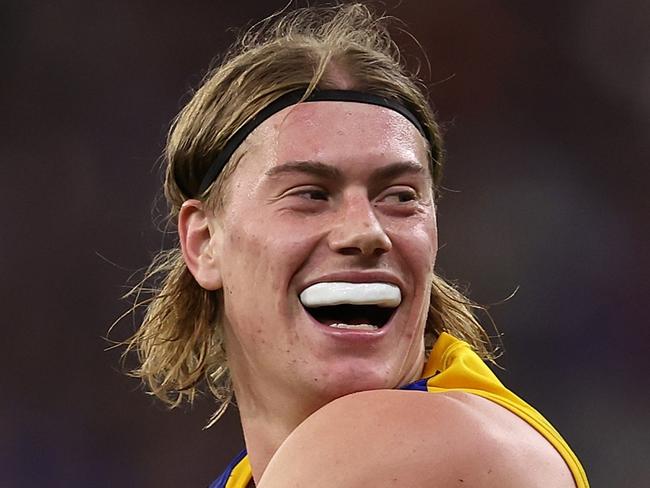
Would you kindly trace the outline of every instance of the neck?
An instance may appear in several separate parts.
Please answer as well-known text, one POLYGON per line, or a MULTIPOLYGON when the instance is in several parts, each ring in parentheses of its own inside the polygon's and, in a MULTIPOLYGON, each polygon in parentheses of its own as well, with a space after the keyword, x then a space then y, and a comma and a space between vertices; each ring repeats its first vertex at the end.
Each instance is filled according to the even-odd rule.
POLYGON ((306 402, 303 396, 298 403, 292 398, 275 396, 264 396, 264 401, 260 402, 254 397, 243 392, 236 391, 238 406, 250 464, 252 469, 254 480, 258 482, 275 452, 296 427, 325 403, 311 402, 306 402))

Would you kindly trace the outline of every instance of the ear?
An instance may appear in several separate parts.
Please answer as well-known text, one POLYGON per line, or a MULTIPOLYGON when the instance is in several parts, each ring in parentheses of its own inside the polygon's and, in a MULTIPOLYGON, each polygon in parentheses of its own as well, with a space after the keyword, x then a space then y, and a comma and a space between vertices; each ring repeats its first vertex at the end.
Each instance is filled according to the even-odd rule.
POLYGON ((178 218, 178 229, 183 258, 189 270, 201 287, 207 290, 216 290, 223 287, 220 263, 222 239, 221 225, 212 213, 208 214, 199 200, 192 199, 184 202, 180 210, 178 218))

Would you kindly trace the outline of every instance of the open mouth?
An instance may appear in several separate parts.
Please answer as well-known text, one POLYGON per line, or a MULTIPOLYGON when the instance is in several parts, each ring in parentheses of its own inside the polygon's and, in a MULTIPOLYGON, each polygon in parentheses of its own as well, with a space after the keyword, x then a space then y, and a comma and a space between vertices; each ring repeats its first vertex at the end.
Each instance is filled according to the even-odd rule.
POLYGON ((345 328, 359 330, 376 330, 382 328, 390 319, 396 308, 391 308, 381 307, 374 305, 363 305, 341 304, 342 305, 315 307, 305 307, 308 313, 317 321, 325 325, 336 328, 345 328))
POLYGON ((388 323, 401 301, 401 293, 399 288, 393 284, 379 283, 321 282, 306 288, 300 295, 300 300, 307 312, 318 322, 326 326, 340 329, 361 330, 379 330, 388 323))

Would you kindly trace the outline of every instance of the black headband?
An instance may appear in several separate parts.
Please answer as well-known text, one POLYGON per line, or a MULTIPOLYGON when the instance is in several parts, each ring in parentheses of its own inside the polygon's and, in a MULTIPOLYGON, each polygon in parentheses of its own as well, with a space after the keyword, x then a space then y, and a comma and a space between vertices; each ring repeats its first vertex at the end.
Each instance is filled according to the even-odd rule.
MULTIPOLYGON (((417 116, 402 103, 369 93, 347 90, 315 90, 303 100, 305 92, 304 88, 286 93, 265 107, 233 134, 209 167, 202 180, 196 195, 201 195, 216 179, 221 172, 232 155, 250 133, 269 117, 287 107, 296 104, 301 101, 307 102, 324 101, 342 101, 364 103, 388 108, 400 114, 410 121, 429 142, 432 150, 435 151, 435 144, 417 116)), ((180 186, 178 177, 176 175, 176 182, 180 186)), ((181 187, 188 196, 190 195, 181 187)))

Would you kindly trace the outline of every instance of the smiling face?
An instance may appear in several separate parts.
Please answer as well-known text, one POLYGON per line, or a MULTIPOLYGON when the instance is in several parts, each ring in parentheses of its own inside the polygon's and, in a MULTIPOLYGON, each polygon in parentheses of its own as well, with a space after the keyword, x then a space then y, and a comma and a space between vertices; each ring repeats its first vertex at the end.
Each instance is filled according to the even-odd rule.
POLYGON ((230 181, 226 208, 209 218, 212 231, 221 237, 208 241, 218 255, 224 302, 224 325, 228 360, 238 397, 251 396, 258 399, 277 394, 324 403, 348 393, 372 389, 397 387, 418 378, 424 362, 423 336, 437 246, 437 234, 431 180, 424 138, 408 120, 388 108, 352 102, 311 102, 289 107, 269 118, 247 138, 241 160, 230 181), (364 307, 317 307, 340 299, 347 286, 349 300, 366 303, 364 307), (390 295, 382 310, 373 305, 390 295))

